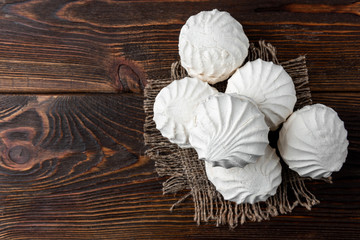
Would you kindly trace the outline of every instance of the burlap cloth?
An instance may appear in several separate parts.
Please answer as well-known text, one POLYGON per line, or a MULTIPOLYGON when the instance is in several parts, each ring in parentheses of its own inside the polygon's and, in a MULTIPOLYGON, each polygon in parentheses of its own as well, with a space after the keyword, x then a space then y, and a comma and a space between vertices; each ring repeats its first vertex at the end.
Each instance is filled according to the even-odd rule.
MULTIPOLYGON (((221 195, 207 178, 203 161, 198 159, 195 149, 181 149, 176 145, 171 143, 165 138, 160 133, 155 127, 153 119, 153 108, 154 100, 159 91, 174 80, 184 78, 187 74, 177 61, 171 67, 171 79, 149 80, 144 93, 145 95, 144 106, 146 117, 144 128, 144 133, 145 143, 148 148, 146 153, 155 163, 156 170, 159 176, 170 176, 163 184, 163 194, 182 192, 183 196, 169 209, 172 210, 187 198, 191 196, 195 206, 194 221, 198 223, 211 220, 215 221, 216 226, 227 224, 232 228, 247 221, 260 221, 269 219, 270 217, 291 212, 294 207, 300 205, 310 210, 312 206, 320 202, 316 198, 306 187, 304 182, 305 178, 302 178, 283 164, 282 178, 283 180, 277 191, 276 195, 271 197, 265 202, 253 204, 242 204, 238 205, 232 202, 224 200, 221 195), (181 190, 190 190, 187 193, 181 190)), ((295 109, 312 103, 310 90, 308 86, 308 77, 305 56, 299 56, 298 58, 279 63, 276 54, 276 50, 271 44, 261 41, 256 45, 250 44, 248 60, 254 60, 258 58, 278 64, 282 65, 287 72, 292 78, 296 87, 297 101, 295 109)), ((277 132, 270 135, 271 146, 276 147, 277 132)), ((220 91, 224 91, 227 82, 223 82, 214 86, 220 91)))

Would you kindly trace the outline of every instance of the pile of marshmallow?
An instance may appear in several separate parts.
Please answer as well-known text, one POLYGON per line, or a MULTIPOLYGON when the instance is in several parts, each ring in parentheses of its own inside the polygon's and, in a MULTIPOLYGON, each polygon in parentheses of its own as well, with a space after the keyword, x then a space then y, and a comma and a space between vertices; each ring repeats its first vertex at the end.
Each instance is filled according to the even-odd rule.
POLYGON ((242 25, 228 13, 215 10, 204 11, 190 17, 182 28, 179 37, 179 53, 182 66, 188 71, 189 77, 174 81, 159 92, 154 103, 154 120, 162 135, 181 148, 194 148, 200 160, 204 160, 208 178, 225 199, 239 203, 253 203, 263 201, 275 194, 282 180, 280 159, 275 150, 269 146, 268 133, 281 127, 277 144, 281 157, 287 165, 301 176, 317 179, 328 177, 335 171, 339 171, 346 159, 348 146, 347 133, 343 123, 334 110, 321 104, 310 105, 293 112, 296 101, 296 91, 292 80, 282 66, 259 59, 243 64, 248 54, 249 41, 243 30, 242 25), (225 93, 219 92, 209 84, 227 80, 225 93))

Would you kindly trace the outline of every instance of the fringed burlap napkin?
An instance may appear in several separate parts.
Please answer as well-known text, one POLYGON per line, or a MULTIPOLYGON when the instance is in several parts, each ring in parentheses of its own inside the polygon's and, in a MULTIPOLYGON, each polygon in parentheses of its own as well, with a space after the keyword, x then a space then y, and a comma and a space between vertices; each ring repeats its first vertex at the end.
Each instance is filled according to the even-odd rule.
MULTIPOLYGON (((182 149, 171 143, 165 138, 160 133, 155 127, 153 119, 153 106, 155 98, 159 91, 174 80, 182 78, 186 76, 186 72, 177 61, 171 67, 171 79, 153 80, 149 80, 145 90, 145 97, 144 106, 146 117, 144 128, 144 133, 145 143, 148 147, 146 154, 155 161, 156 170, 159 176, 170 176, 163 184, 163 194, 176 193, 182 190, 191 190, 180 198, 178 202, 174 203, 171 210, 187 198, 191 196, 195 206, 194 221, 198 223, 205 221, 214 220, 217 226, 227 224, 232 228, 247 221, 260 221, 269 219, 270 217, 291 212, 293 208, 299 204, 304 207, 310 210, 312 206, 319 202, 311 192, 305 187, 304 178, 299 177, 298 174, 289 169, 283 165, 282 182, 277 191, 276 195, 269 198, 266 202, 253 204, 243 204, 237 205, 224 199, 216 190, 212 183, 208 180, 206 175, 203 161, 198 159, 195 149, 182 149)), ((285 62, 279 63, 276 56, 276 50, 271 44, 260 41, 258 46, 251 44, 249 52, 248 60, 254 60, 258 58, 276 63, 282 65, 292 78, 296 88, 297 98, 296 109, 312 103, 310 91, 308 84, 308 77, 305 59, 305 55, 285 62)), ((214 86, 220 91, 224 91, 227 82, 223 82, 214 86)))

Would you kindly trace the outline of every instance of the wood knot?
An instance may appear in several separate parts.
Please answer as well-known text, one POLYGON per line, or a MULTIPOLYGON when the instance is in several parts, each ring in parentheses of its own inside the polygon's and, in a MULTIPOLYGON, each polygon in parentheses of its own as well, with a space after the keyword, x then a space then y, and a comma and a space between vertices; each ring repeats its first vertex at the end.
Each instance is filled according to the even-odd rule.
POLYGON ((140 93, 143 88, 141 80, 138 74, 129 66, 125 64, 120 64, 118 68, 118 76, 124 91, 127 92, 132 91, 130 92, 135 92, 140 93))
POLYGON ((30 160, 31 156, 30 152, 28 148, 24 146, 19 145, 14 147, 13 147, 9 150, 8 155, 10 160, 18 164, 22 164, 26 163, 30 160))

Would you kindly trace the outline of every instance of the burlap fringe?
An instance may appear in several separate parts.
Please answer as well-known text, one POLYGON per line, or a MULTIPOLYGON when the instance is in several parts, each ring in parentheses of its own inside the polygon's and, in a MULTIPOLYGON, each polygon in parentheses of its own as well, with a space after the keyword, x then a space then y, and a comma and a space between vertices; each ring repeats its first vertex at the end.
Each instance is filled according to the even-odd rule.
MULTIPOLYGON (((144 106, 146 117, 144 128, 144 132, 145 144, 149 147, 146 153, 151 159, 155 160, 155 164, 156 170, 159 176, 170 176, 163 184, 163 194, 174 193, 187 189, 191 191, 182 197, 171 207, 171 210, 191 196, 194 202, 195 209, 194 220, 197 224, 214 220, 217 226, 227 224, 232 228, 247 221, 259 221, 268 220, 270 217, 291 212, 295 206, 300 205, 310 210, 312 206, 319 203, 315 196, 307 189, 304 182, 305 178, 298 177, 298 174, 283 166, 283 180, 277 191, 276 195, 269 198, 266 202, 253 204, 237 204, 224 200, 222 196, 216 191, 214 186, 207 180, 203 161, 198 160, 196 152, 192 149, 181 149, 164 138, 156 128, 153 120, 153 106, 155 98, 160 90, 174 80, 185 77, 187 73, 178 62, 172 64, 171 69, 171 79, 155 80, 149 80, 145 90, 145 97, 144 106)), ((260 41, 258 46, 251 44, 249 52, 248 60, 254 60, 258 58, 276 63, 281 64, 292 78, 295 85, 298 100, 295 107, 296 109, 312 103, 310 90, 308 86, 308 75, 306 65, 305 56, 299 56, 298 58, 279 63, 276 54, 276 50, 271 44, 260 41)), ((225 89, 226 83, 220 83, 215 86, 221 91, 225 89)), ((326 179, 326 181, 331 181, 331 179, 326 179)))

